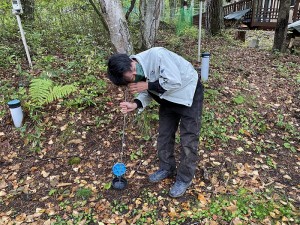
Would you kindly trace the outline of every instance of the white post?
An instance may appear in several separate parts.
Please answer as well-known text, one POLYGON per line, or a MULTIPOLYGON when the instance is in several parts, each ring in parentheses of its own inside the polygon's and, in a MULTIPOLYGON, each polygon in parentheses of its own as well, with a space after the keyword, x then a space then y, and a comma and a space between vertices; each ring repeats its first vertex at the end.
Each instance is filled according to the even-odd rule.
POLYGON ((200 60, 201 54, 200 56, 201 52, 200 54, 201 48, 201 38, 202 22, 202 1, 200 0, 199 5, 199 25, 198 40, 198 61, 200 65, 200 60))
POLYGON ((17 14, 16 13, 17 20, 19 27, 21 35, 21 36, 23 43, 26 53, 30 68, 31 66, 32 68, 32 64, 28 48, 26 41, 24 32, 22 26, 20 16, 17 14))

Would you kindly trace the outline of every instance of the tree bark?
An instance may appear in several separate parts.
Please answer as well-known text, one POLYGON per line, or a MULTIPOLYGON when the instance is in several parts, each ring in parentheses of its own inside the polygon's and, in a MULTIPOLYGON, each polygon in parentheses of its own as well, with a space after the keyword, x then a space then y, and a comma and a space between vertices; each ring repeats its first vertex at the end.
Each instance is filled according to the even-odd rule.
POLYGON ((141 45, 141 49, 143 50, 148 49, 154 46, 159 25, 160 20, 161 8, 162 0, 141 0, 140 2, 141 28, 141 39, 142 37, 141 45))
POLYGON ((289 12, 291 0, 280 0, 280 3, 278 17, 277 23, 275 28, 275 32, 273 46, 273 50, 277 50, 281 52, 284 52, 286 49, 286 44, 285 44, 287 33, 287 29, 289 17, 289 12))
POLYGON ((224 21, 223 16, 224 18, 223 11, 223 1, 221 0, 209 0, 207 1, 206 10, 206 30, 208 35, 210 36, 214 36, 220 33, 221 33, 221 31, 224 27, 224 21))
POLYGON ((170 18, 171 20, 175 18, 176 8, 176 0, 169 0, 170 14, 170 18))
POLYGON ((28 22, 30 22, 34 20, 34 16, 35 2, 34 0, 24 0, 20 3, 22 4, 23 14, 21 15, 22 19, 23 19, 28 22))
POLYGON ((104 19, 104 20, 107 25, 109 31, 110 39, 114 47, 116 52, 121 53, 132 54, 133 52, 133 46, 131 41, 130 34, 128 26, 122 7, 121 2, 118 0, 99 0, 100 7, 101 9, 99 10, 104 19))

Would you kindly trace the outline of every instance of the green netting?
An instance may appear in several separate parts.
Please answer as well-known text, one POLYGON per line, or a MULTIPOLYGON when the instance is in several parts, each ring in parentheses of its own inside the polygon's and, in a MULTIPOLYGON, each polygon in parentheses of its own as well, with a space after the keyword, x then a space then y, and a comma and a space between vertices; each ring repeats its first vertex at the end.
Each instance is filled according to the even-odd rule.
POLYGON ((179 34, 185 30, 187 28, 192 26, 193 18, 193 12, 192 7, 186 8, 188 9, 181 8, 177 17, 176 31, 178 35, 179 34))

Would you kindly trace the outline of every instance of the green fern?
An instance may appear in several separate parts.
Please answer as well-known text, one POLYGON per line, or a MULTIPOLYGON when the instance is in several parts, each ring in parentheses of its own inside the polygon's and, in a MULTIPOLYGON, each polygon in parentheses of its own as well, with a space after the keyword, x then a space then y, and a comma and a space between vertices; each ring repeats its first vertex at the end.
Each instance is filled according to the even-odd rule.
POLYGON ((36 78, 38 79, 33 79, 30 84, 29 93, 29 95, 33 102, 39 106, 52 102, 56 100, 64 97, 70 94, 75 91, 76 91, 76 87, 74 85, 54 86, 52 81, 48 79, 40 79, 36 78))

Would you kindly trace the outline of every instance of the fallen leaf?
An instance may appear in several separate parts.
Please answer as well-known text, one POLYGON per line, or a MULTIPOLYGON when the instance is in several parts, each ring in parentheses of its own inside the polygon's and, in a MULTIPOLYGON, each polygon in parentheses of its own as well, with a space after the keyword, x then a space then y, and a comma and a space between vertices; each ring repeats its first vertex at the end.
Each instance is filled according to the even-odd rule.
POLYGON ((235 218, 232 220, 232 224, 235 225, 242 225, 243 224, 241 220, 239 218, 235 218))
POLYGON ((74 140, 70 140, 67 144, 77 144, 82 143, 82 139, 72 139, 74 140))
POLYGON ((41 173, 44 178, 48 177, 50 173, 47 173, 47 172, 43 170, 41 173))
POLYGON ((72 185, 72 183, 60 183, 56 185, 58 186, 56 187, 63 187, 72 185))
POLYGON ((59 183, 59 177, 61 176, 50 176, 50 185, 54 187, 59 183))
POLYGON ((66 130, 66 129, 68 125, 68 124, 63 125, 65 126, 60 127, 61 132, 62 131, 66 130))
POLYGON ((198 194, 198 200, 202 203, 200 204, 206 205, 207 203, 207 201, 204 195, 200 194, 198 194))
POLYGON ((6 182, 3 180, 1 180, 0 183, 0 189, 3 189, 7 187, 8 186, 6 182))
POLYGON ((129 175, 128 178, 132 178, 135 172, 135 170, 132 170, 129 175))
POLYGON ((177 217, 177 214, 174 208, 170 207, 170 210, 168 214, 171 218, 177 217))

